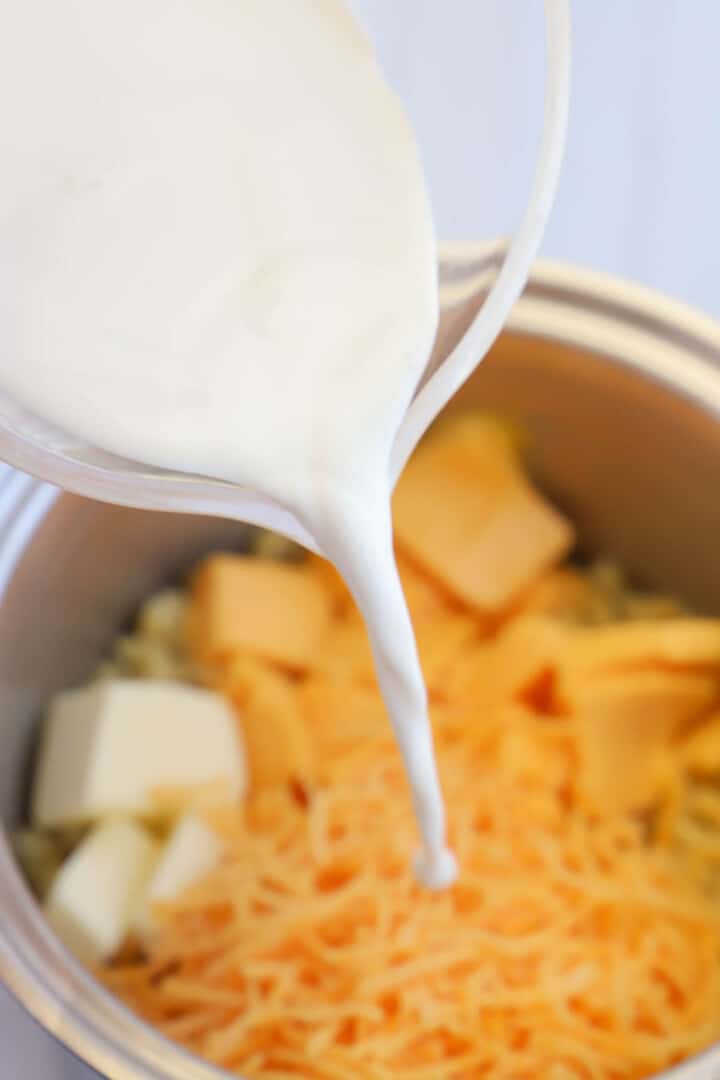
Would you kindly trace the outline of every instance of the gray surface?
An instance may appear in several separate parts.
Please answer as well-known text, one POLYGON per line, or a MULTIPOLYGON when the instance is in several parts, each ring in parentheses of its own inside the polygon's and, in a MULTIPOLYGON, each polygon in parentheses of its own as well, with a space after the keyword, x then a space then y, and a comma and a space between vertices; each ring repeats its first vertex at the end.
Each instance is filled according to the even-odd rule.
MULTIPOLYGON (((638 280, 720 314, 720 248, 717 224, 717 193, 720 188, 720 142, 718 134, 720 4, 715 0, 573 0, 573 87, 566 155, 556 202, 542 247, 542 255, 578 262, 638 280)), ((386 69, 409 108, 426 164, 439 235, 446 239, 467 241, 497 236, 513 228, 527 192, 537 144, 543 78, 542 0, 349 0, 374 29, 386 69)))
POLYGON ((83 1065, 62 1048, 26 1014, 10 995, 0 985, 0 1079, 5 1080, 99 1080, 98 1074, 83 1065))

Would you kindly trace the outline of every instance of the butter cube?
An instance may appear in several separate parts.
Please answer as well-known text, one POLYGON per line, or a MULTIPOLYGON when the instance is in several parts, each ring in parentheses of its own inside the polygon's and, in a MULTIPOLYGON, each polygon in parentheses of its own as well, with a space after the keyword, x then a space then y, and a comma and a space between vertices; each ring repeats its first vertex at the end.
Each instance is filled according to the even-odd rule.
POLYGON ((109 815, 130 815, 151 818, 161 816, 161 805, 153 793, 163 789, 190 789, 218 781, 218 790, 233 800, 246 791, 246 768, 238 723, 230 706, 214 692, 164 680, 115 679, 77 690, 62 692, 53 699, 44 728, 32 800, 32 821, 43 826, 65 826, 90 822, 109 815))
POLYGON ((106 960, 119 948, 128 932, 159 854, 159 845, 144 828, 131 821, 111 820, 96 827, 66 861, 58 872, 50 888, 45 906, 48 921, 64 943, 80 960, 89 965, 96 965, 106 960))
POLYGON ((152 903, 173 901, 187 888, 200 879, 217 865, 222 855, 222 845, 216 834, 211 830, 193 813, 187 813, 175 825, 148 883, 143 901, 136 916, 135 929, 144 937, 152 933, 154 926, 152 903))

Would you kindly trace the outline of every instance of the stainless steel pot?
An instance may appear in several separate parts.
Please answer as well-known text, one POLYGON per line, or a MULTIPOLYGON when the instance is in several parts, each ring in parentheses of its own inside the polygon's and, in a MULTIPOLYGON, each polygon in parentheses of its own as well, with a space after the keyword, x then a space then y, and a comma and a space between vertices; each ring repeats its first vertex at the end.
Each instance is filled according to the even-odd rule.
MULTIPOLYGON (((529 427, 535 449, 533 464, 542 486, 573 515, 586 548, 617 556, 641 580, 677 591, 701 609, 720 611, 720 573, 715 554, 720 533, 720 326, 684 306, 615 279, 566 266, 542 262, 538 267, 506 333, 459 397, 514 415, 529 427)), ((47 695, 86 676, 118 628, 150 590, 178 575, 209 548, 243 544, 245 529, 219 520, 145 513, 84 501, 13 473, 0 493, 0 811, 6 829, 21 821, 36 720, 47 695)), ((113 1080, 214 1080, 225 1075, 164 1040, 105 992, 55 940, 15 865, 4 832, 0 832, 0 975, 30 1012, 81 1058, 113 1080)), ((497 265, 499 249, 454 248, 445 252, 442 267, 444 299, 441 333, 446 343, 458 338, 476 310, 497 265)), ((720 1077, 720 1045, 668 1074, 679 1079, 720 1077)))

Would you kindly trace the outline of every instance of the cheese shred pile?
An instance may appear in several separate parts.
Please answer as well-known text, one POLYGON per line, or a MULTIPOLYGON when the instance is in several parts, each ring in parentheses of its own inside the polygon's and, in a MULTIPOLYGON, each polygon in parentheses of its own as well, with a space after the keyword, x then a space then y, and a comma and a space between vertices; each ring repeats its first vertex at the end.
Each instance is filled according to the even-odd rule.
POLYGON ((374 680, 362 624, 338 578, 317 560, 286 564, 255 556, 213 556, 194 579, 190 616, 191 651, 206 677, 233 701, 248 752, 252 789, 243 807, 215 805, 205 791, 196 806, 223 841, 224 858, 217 868, 156 913, 157 930, 145 953, 120 957, 100 975, 106 985, 167 1036, 242 1077, 272 1080, 618 1080, 649 1076, 712 1044, 720 1029, 720 622, 681 615, 657 599, 619 622, 607 592, 591 575, 557 565, 572 541, 570 527, 526 483, 508 440, 489 422, 464 422, 421 449, 397 492, 396 523, 402 572, 428 683, 439 767, 460 874, 456 886, 436 895, 417 886, 409 865, 418 840, 406 781, 374 680), (463 564, 437 547, 473 545, 453 528, 453 510, 489 490, 475 526, 461 508, 457 518, 482 533, 482 552, 463 564), (426 546, 417 502, 435 510, 426 546))

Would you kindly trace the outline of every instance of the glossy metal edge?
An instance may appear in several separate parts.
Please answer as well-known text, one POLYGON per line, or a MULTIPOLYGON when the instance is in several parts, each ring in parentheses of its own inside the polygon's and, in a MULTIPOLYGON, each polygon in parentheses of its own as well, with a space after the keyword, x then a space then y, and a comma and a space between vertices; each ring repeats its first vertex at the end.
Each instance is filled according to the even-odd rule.
MULTIPOLYGON (((608 357, 611 362, 637 370, 714 413, 720 410, 720 323, 692 307, 641 285, 601 272, 551 260, 538 259, 523 294, 514 309, 505 329, 576 347, 608 357)), ((446 311, 475 303, 474 298, 485 294, 502 259, 504 244, 502 240, 482 245, 446 245, 441 249, 440 272, 442 309, 446 311)))
MULTIPOLYGON (((62 945, 51 930, 23 878, 15 860, 6 831, 0 827, 0 978, 32 1016, 47 1030, 85 1062, 112 1080, 218 1080, 228 1074, 196 1058, 137 1018, 115 996, 106 991, 62 945)), ((20 473, 10 473, 0 484, 0 604, 17 565, 33 535, 60 494, 58 489, 20 473)))
MULTIPOLYGON (((540 260, 507 328, 521 334, 574 345, 608 357, 609 362, 632 367, 696 403, 715 417, 720 417, 720 325, 693 309, 647 289, 593 271, 540 260)), ((104 991, 55 939, 20 875, 4 833, 0 831, 0 977, 38 1021, 83 1060, 112 1080, 217 1080, 229 1075, 187 1053, 131 1014, 116 998, 104 991)), ((58 494, 56 489, 13 472, 0 482, 0 602, 22 552, 58 494)), ((490 245, 454 246, 443 249, 441 261, 442 302, 444 311, 481 300, 501 261, 504 245, 500 242, 490 245)), ((662 1074, 662 1080, 702 1080, 720 1076, 720 1049, 720 1044, 662 1074)))

